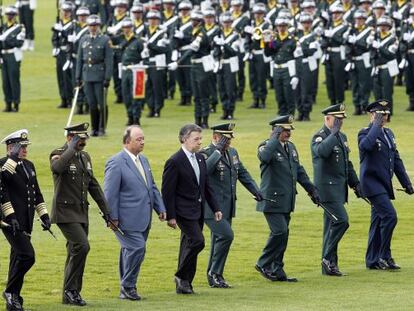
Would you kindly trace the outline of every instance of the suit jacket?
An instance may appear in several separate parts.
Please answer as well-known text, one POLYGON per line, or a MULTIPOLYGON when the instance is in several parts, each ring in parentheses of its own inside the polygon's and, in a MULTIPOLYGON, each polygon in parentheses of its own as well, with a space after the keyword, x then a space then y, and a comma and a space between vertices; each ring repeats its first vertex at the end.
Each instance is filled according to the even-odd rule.
POLYGON ((111 218, 119 221, 120 228, 129 231, 135 231, 144 232, 151 225, 152 208, 158 213, 165 212, 165 208, 159 192, 153 178, 148 161, 142 154, 140 158, 146 177, 147 185, 132 159, 125 150, 123 150, 108 160, 105 167, 104 188, 104 193, 108 202, 111 218))
POLYGON ((392 148, 389 148, 387 141, 380 127, 372 124, 358 132, 358 137, 360 160, 360 176, 362 191, 365 196, 370 197, 380 194, 387 193, 394 200, 394 195, 392 183, 392 179, 394 172, 404 189, 411 183, 399 154, 393 132, 389 128, 384 128, 385 133, 392 148))
POLYGON ((186 219, 193 220, 203 219, 205 202, 207 202, 211 210, 215 212, 220 210, 214 197, 212 189, 209 184, 206 163, 204 157, 200 154, 196 154, 196 158, 200 169, 200 181, 198 184, 192 165, 184 152, 181 148, 178 152, 173 155, 166 161, 163 174, 162 185, 162 195, 167 211, 167 219, 173 219, 178 216, 186 219))
POLYGON ((258 148, 258 157, 260 161, 261 177, 261 182, 260 189, 264 197, 274 200, 277 202, 262 201, 257 203, 256 211, 275 213, 289 213, 293 211, 295 207, 295 201, 297 192, 296 187, 297 181, 309 194, 314 188, 304 168, 300 163, 298 153, 294 144, 290 142, 287 142, 289 154, 287 153, 277 138, 272 138, 260 144, 258 148))

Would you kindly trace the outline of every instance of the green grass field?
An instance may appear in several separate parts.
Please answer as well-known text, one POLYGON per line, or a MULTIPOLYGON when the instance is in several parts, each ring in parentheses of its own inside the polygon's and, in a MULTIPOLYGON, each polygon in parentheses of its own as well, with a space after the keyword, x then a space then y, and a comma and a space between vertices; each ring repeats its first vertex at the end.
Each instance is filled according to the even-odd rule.
MULTIPOLYGON (((365 270, 364 259, 371 210, 364 201, 356 199, 352 192, 348 206, 350 227, 340 246, 340 268, 349 275, 340 279, 321 276, 320 261, 322 234, 322 210, 315 207, 301 188, 297 198, 296 211, 292 216, 289 245, 285 259, 285 269, 288 274, 299 278, 300 283, 272 283, 264 279, 255 271, 254 266, 269 233, 263 215, 255 211, 255 202, 240 184, 238 195, 238 212, 234 224, 235 238, 224 275, 235 288, 227 290, 210 289, 206 283, 206 264, 209 246, 200 254, 198 271, 194 284, 197 295, 186 297, 176 295, 173 280, 178 255, 179 231, 170 229, 155 218, 148 242, 146 258, 139 277, 138 290, 145 300, 133 302, 119 300, 118 261, 119 246, 112 232, 105 227, 95 204, 91 206, 90 242, 91 248, 84 277, 83 296, 88 303, 87 310, 313 310, 414 310, 414 300, 412 294, 414 289, 413 198, 399 192, 395 204, 398 211, 399 221, 392 244, 394 258, 404 268, 398 273, 365 270)), ((63 130, 69 111, 55 109, 59 101, 55 76, 55 63, 51 55, 50 28, 55 19, 54 1, 40 0, 36 15, 36 51, 25 54, 22 70, 22 98, 21 111, 17 114, 0 113, 0 138, 19 128, 29 128, 31 143, 28 156, 36 165, 41 188, 50 210, 53 188, 48 161, 49 152, 64 144, 63 130)), ((22 294, 25 299, 25 306, 33 310, 74 310, 61 304, 61 289, 66 252, 64 239, 57 226, 51 227, 59 238, 56 242, 35 223, 33 242, 37 256, 37 263, 27 275, 22 294)), ((141 119, 146 138, 145 155, 149 158, 156 181, 160 186, 163 166, 166 159, 179 148, 177 133, 182 125, 193 121, 193 107, 177 107, 177 100, 167 102, 160 119, 141 119)), ((259 165, 255 149, 269 134, 268 122, 276 113, 274 92, 270 89, 267 109, 262 111, 247 110, 251 95, 246 91, 245 102, 236 104, 236 138, 233 145, 237 148, 245 165, 259 183, 259 165)), ((126 117, 124 106, 112 104, 113 96, 111 89, 108 135, 102 138, 89 139, 87 149, 93 158, 94 172, 102 183, 105 160, 121 149, 121 138, 126 117)), ((403 88, 397 87, 395 91, 395 114, 391 125, 397 137, 397 143, 409 174, 414 179, 414 147, 412 130, 414 113, 406 113, 407 99, 403 88)), ((297 123, 292 139, 298 149, 301 161, 311 176, 312 170, 309 145, 312 134, 322 126, 321 109, 328 104, 322 77, 317 103, 311 116, 312 122, 297 123)), ((358 130, 368 124, 367 116, 355 117, 349 116, 343 130, 348 136, 354 168, 359 169, 356 137, 358 130)), ((0 282, 4 287, 7 276, 9 245, 3 236, 0 243, 0 282)), ((76 116, 74 122, 90 121, 88 116, 76 116)), ((204 145, 209 143, 211 131, 204 131, 204 145)), ((352 114, 351 94, 347 93, 348 111, 352 114)), ((211 116, 211 124, 220 122, 218 113, 211 116)), ((204 232, 208 242, 208 227, 204 232)))

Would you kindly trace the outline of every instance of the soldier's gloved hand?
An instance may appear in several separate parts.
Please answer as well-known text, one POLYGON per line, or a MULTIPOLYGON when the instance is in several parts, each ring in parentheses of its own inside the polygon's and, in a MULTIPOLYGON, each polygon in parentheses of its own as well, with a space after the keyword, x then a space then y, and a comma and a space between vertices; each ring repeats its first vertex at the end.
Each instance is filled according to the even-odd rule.
POLYGON ((261 192, 259 191, 254 194, 254 199, 259 202, 263 201, 264 199, 264 198, 261 192))
POLYGON ((68 144, 68 146, 70 149, 77 150, 78 148, 78 144, 81 139, 79 135, 74 135, 68 144))
POLYGON ((108 88, 110 84, 110 80, 104 80, 103 84, 104 88, 108 88))
POLYGON ((362 198, 363 196, 361 186, 359 182, 354 188, 354 192, 357 198, 362 198))
POLYGON ((405 188, 405 192, 410 195, 414 194, 414 190, 412 185, 411 184, 409 185, 405 188))
POLYGON ((62 25, 60 24, 62 23, 55 23, 52 29, 53 30, 59 32, 61 32, 63 29, 62 25))
POLYGON ((273 137, 277 139, 279 139, 280 134, 282 133, 283 129, 281 126, 278 126, 274 128, 272 132, 271 137, 273 137))
POLYGON ((340 131, 341 125, 342 124, 340 119, 339 118, 335 118, 332 129, 331 128, 331 133, 335 135, 340 131))
POLYGON ((375 39, 372 43, 372 47, 375 49, 378 49, 380 46, 380 42, 376 40, 375 39))
POLYGON ((384 115, 379 113, 376 113, 374 117, 373 124, 378 126, 381 127, 383 121, 384 115))
POLYGON ((299 83, 299 79, 296 77, 292 77, 290 83, 291 87, 292 85, 292 90, 296 90, 297 87, 299 83))
POLYGON ((178 63, 174 61, 175 62, 170 63, 167 65, 168 69, 168 70, 173 71, 175 71, 178 67, 178 63))
POLYGON ((20 225, 16 217, 15 213, 12 213, 6 217, 6 221, 8 225, 9 224, 14 236, 19 230, 20 232, 20 225))
POLYGON ((19 143, 15 143, 12 148, 10 152, 10 158, 16 162, 20 161, 19 160, 19 155, 22 148, 22 145, 19 143))
POLYGON ((48 214, 45 214, 40 217, 41 221, 41 225, 43 229, 43 231, 49 230, 51 227, 51 222, 48 214))
POLYGON ((311 199, 314 204, 319 205, 321 201, 319 194, 316 188, 312 188, 314 189, 309 193, 309 195, 311 199))
POLYGON ((217 150, 220 150, 218 151, 223 152, 225 149, 227 145, 229 139, 226 137, 224 136, 223 135, 217 143, 216 146, 217 150))

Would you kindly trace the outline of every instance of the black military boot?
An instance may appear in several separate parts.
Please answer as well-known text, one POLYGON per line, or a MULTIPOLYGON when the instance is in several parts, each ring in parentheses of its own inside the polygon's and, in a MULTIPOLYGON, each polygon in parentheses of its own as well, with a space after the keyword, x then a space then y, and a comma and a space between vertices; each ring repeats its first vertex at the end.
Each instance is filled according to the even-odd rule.
POLYGON ((88 114, 89 112, 89 107, 88 103, 84 103, 84 107, 85 105, 84 110, 84 114, 88 114))
POLYGON ((153 118, 154 116, 154 110, 150 108, 148 113, 147 116, 149 118, 153 118))
POLYGON ((199 126, 202 126, 201 118, 200 117, 196 117, 195 120, 195 124, 199 126))
POLYGON ((69 107, 67 105, 67 101, 64 99, 62 99, 60 105, 57 106, 57 108, 62 109, 69 107))
POLYGON ((19 110, 19 103, 15 103, 14 102, 12 111, 14 112, 18 112, 19 110))
POLYGON ((98 109, 95 108, 90 110, 91 122, 91 128, 90 136, 96 137, 97 135, 98 137, 99 121, 99 113, 98 109))
POLYGON ((223 109, 223 115, 219 118, 222 120, 227 120, 229 114, 228 110, 223 109))
POLYGON ((303 121, 304 113, 300 112, 299 111, 299 115, 295 118, 295 121, 303 121))
POLYGON ((133 124, 133 117, 132 116, 128 116, 128 120, 126 124, 126 126, 129 126, 133 124))
POLYGON ((186 97, 185 96, 181 96, 180 102, 177 104, 180 106, 185 106, 186 104, 186 97))
POLYGON ((218 104, 217 100, 216 102, 215 100, 211 105, 211 107, 210 112, 212 113, 216 113, 217 109, 216 108, 218 104))
POLYGON ((302 121, 306 122, 309 121, 310 121, 310 115, 309 117, 310 113, 308 112, 304 112, 302 116, 302 121))
POLYGON ((234 111, 232 110, 228 110, 227 120, 233 120, 234 118, 233 113, 234 115, 234 111))
POLYGON ((12 112, 12 108, 11 103, 6 103, 5 110, 4 108, 3 112, 12 112))
POLYGON ((152 117, 156 118, 160 118, 160 110, 156 110, 154 113, 154 116, 152 117))
POLYGON ((243 101, 243 94, 241 93, 242 94, 238 94, 237 101, 243 101))
POLYGON ((207 129, 209 128, 208 121, 208 116, 207 117, 203 117, 202 119, 202 123, 201 126, 203 129, 207 129))
POLYGON ((82 115, 83 113, 83 108, 82 104, 79 104, 78 103, 77 108, 75 112, 76 115, 82 115))
POLYGON ((133 123, 131 124, 136 125, 141 125, 140 122, 140 118, 136 117, 133 118, 133 123))
POLYGON ((258 98, 254 98, 254 99, 253 103, 249 106, 249 108, 254 109, 260 108, 259 107, 259 100, 258 98))
POLYGON ((186 99, 186 105, 191 106, 192 102, 192 96, 187 96, 186 99))
POLYGON ((355 106, 355 109, 353 115, 362 115, 362 111, 361 106, 355 106))
POLYGON ((409 99, 409 105, 407 109, 405 110, 408 111, 414 111, 414 96, 410 96, 409 99))
POLYGON ((261 99, 260 101, 259 108, 261 109, 265 109, 266 107, 266 99, 261 99))

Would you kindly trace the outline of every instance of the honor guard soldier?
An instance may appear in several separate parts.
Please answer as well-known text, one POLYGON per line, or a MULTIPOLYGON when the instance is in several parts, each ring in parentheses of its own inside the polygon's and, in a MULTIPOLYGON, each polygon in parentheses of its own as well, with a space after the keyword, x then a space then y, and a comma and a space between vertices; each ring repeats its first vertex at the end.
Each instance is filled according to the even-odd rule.
POLYGON ((16 0, 16 5, 19 11, 19 16, 20 22, 26 30, 26 37, 23 44, 22 49, 24 51, 28 50, 29 51, 34 51, 34 41, 35 37, 34 26, 34 12, 37 7, 37 0, 16 0))
POLYGON ((192 66, 191 71, 192 92, 194 96, 195 110, 195 123, 203 128, 208 128, 208 121, 210 109, 209 104, 209 93, 208 82, 209 72, 214 69, 214 63, 213 58, 210 54, 211 50, 211 45, 202 24, 203 24, 203 14, 199 11, 193 11, 191 14, 191 21, 192 25, 191 29, 192 37, 190 44, 189 43, 190 49, 185 51, 177 61, 169 64, 169 69, 174 70, 183 63, 186 63, 186 59, 190 58, 192 66))
POLYGON ((157 10, 152 10, 147 13, 148 24, 146 34, 147 34, 146 49, 148 52, 148 57, 147 62, 149 67, 147 71, 148 75, 148 79, 146 85, 146 99, 149 109, 148 117, 153 118, 159 118, 161 109, 164 107, 164 103, 166 96, 166 80, 167 58, 167 54, 170 50, 170 44, 167 33, 167 29, 160 27, 161 14, 157 10))
POLYGON ((79 0, 80 4, 79 7, 85 7, 89 10, 91 15, 98 15, 103 19, 105 15, 103 3, 105 1, 99 0, 79 0))
POLYGON ((73 3, 66 1, 60 5, 60 17, 58 22, 52 27, 52 45, 53 47, 52 54, 56 59, 56 70, 61 104, 56 108, 66 108, 70 107, 73 96, 73 83, 72 72, 70 68, 70 64, 72 61, 72 56, 69 47, 69 42, 68 38, 73 32, 75 24, 72 15, 74 8, 73 3))
POLYGON ((22 57, 22 52, 21 48, 25 39, 25 30, 24 26, 17 23, 16 18, 18 12, 16 7, 12 6, 6 7, 4 12, 7 19, 6 23, 2 27, 0 37, 0 41, 1 51, 0 56, 2 64, 1 66, 2 76, 2 82, 5 104, 5 108, 2 112, 18 112, 21 98, 20 69, 22 57))
POLYGON ((35 167, 33 163, 27 159, 27 149, 30 142, 28 139, 28 131, 24 129, 15 132, 4 138, 1 143, 5 143, 7 147, 7 156, 0 160, 3 187, 8 191, 10 202, 2 205, 3 220, 7 226, 2 228, 3 232, 11 247, 9 270, 7 284, 3 296, 6 301, 6 310, 10 310, 23 311, 23 299, 20 295, 24 280, 25 275, 35 263, 35 252, 30 240, 33 227, 34 213, 37 212, 44 230, 50 230, 51 224, 42 193, 39 187, 35 167))
MULTIPOLYGON (((192 6, 191 2, 187 0, 184 0, 179 3, 178 8, 179 15, 180 17, 173 35, 172 48, 173 49, 171 61, 177 61, 180 54, 183 54, 190 49, 190 45, 192 37, 191 31, 192 27, 191 18, 191 14, 192 6), (175 54, 174 49, 179 52, 175 54)), ((191 105, 192 92, 190 71, 191 59, 189 58, 181 61, 181 67, 177 68, 176 73, 176 77, 181 95, 181 99, 179 103, 180 106, 191 105)))
POLYGON ((215 37, 214 40, 216 46, 214 54, 219 58, 218 85, 219 85, 220 100, 223 108, 223 114, 221 119, 226 120, 230 120, 234 118, 234 114, 237 96, 237 80, 236 82, 237 72, 240 70, 239 65, 239 58, 240 36, 232 27, 233 20, 231 13, 225 13, 220 16, 221 30, 220 35, 215 37))
POLYGON ((341 0, 341 3, 344 10, 343 21, 351 25, 353 24, 354 20, 354 14, 356 10, 356 8, 353 2, 353 0, 341 0))
POLYGON ((381 0, 377 0, 373 3, 372 8, 374 20, 374 24, 375 28, 377 26, 377 22, 381 17, 386 16, 386 11, 387 9, 385 3, 381 0))
POLYGON ((90 108, 91 123, 92 127, 91 136, 100 136, 105 134, 105 127, 108 116, 108 108, 104 94, 104 88, 108 89, 112 73, 113 52, 110 46, 110 40, 108 36, 100 33, 99 28, 101 25, 101 21, 98 15, 90 15, 87 20, 89 33, 82 38, 79 44, 78 56, 76 66, 76 81, 77 87, 83 85, 87 101, 90 108))
MULTIPOLYGON (((76 61, 78 56, 77 54, 79 47, 79 43, 83 37, 88 33, 87 19, 90 14, 89 8, 85 7, 79 7, 76 11, 77 21, 72 34, 68 36, 68 40, 71 44, 71 52, 75 63, 72 67, 72 75, 75 85, 76 83, 76 61)), ((77 104, 77 108, 75 114, 81 115, 82 113, 89 114, 89 106, 86 100, 85 94, 83 88, 80 88, 79 91, 76 106, 77 104)))
MULTIPOLYGON (((176 0, 162 0, 162 4, 163 8, 161 18, 162 22, 161 23, 161 27, 166 28, 168 34, 168 38, 171 42, 173 39, 174 32, 177 27, 177 25, 179 18, 176 14, 175 8, 176 0)), ((167 92, 166 94, 169 99, 174 99, 174 97, 176 86, 176 75, 175 77, 176 72, 172 71, 167 71, 166 87, 165 88, 167 92)), ((167 63, 170 63, 172 60, 172 49, 167 54, 167 63)), ((174 60, 176 60, 177 54, 174 60)))
POLYGON ((272 127, 270 138, 260 144, 258 148, 258 157, 260 161, 261 179, 260 191, 263 195, 263 200, 257 203, 256 211, 263 212, 270 229, 270 234, 268 240, 264 249, 256 264, 256 270, 260 272, 264 278, 274 281, 279 281, 296 282, 297 278, 290 278, 285 275, 283 258, 288 244, 290 215, 295 209, 296 186, 297 182, 304 188, 315 204, 319 204, 319 196, 317 190, 310 180, 303 166, 300 164, 299 157, 296 147, 290 140, 292 130, 294 130, 293 121, 293 115, 279 116, 269 123, 272 127))
POLYGON ((264 16, 266 12, 266 6, 262 3, 258 3, 253 6, 252 12, 254 17, 253 18, 250 25, 247 25, 244 29, 244 31, 247 35, 247 44, 246 42, 247 50, 244 60, 249 60, 249 76, 251 92, 253 93, 253 102, 250 108, 265 108, 267 92, 266 81, 268 75, 270 58, 264 57, 264 52, 265 44, 263 40, 263 32, 272 26, 265 20, 264 16))
MULTIPOLYGON (((212 8, 208 8, 203 11, 204 23, 204 28, 209 41, 214 49, 214 41, 216 37, 220 35, 220 28, 218 24, 217 26, 216 19, 216 10, 212 8)), ((213 70, 208 73, 208 81, 210 92, 209 96, 210 112, 215 113, 216 111, 216 107, 218 104, 218 92, 217 88, 218 84, 217 70, 213 70)))
MULTIPOLYGON (((122 34, 122 21, 127 17, 129 1, 127 0, 116 0, 114 15, 112 17, 108 22, 107 33, 111 40, 115 36, 122 34)), ((116 95, 116 99, 115 103, 122 104, 123 102, 122 97, 122 93, 121 80, 119 77, 119 62, 121 64, 122 52, 114 48, 113 57, 113 70, 114 90, 116 95)))
POLYGON ((275 22, 277 33, 275 34, 270 30, 263 32, 263 40, 265 43, 265 56, 272 57, 274 65, 273 72, 273 80, 276 96, 276 100, 278 104, 278 114, 281 115, 294 114, 295 110, 295 95, 294 93, 298 86, 299 82, 296 71, 296 65, 294 55, 296 47, 296 41, 288 32, 289 21, 286 19, 277 18, 275 22))
POLYGON ((336 216, 336 220, 327 212, 324 213, 322 262, 322 274, 333 276, 342 276, 338 266, 338 245, 349 226, 348 217, 344 204, 348 199, 348 186, 353 188, 357 197, 361 197, 361 191, 359 181, 352 163, 349 159, 349 155, 350 151, 346 135, 340 131, 344 119, 346 117, 344 104, 337 104, 326 108, 321 112, 325 115, 324 120, 324 127, 314 135, 311 142, 311 149, 314 173, 314 183, 318 190, 320 195, 320 201, 329 212, 336 216))
POLYGON ((267 10, 266 19, 272 24, 274 24, 277 17, 278 17, 280 10, 284 8, 277 0, 268 0, 267 3, 267 10))
POLYGON ((318 53, 320 49, 320 45, 316 34, 312 31, 313 19, 311 15, 307 13, 302 13, 299 19, 302 30, 297 31, 298 42, 297 40, 297 51, 301 51, 297 66, 300 73, 297 75, 301 77, 301 83, 299 84, 300 92, 300 97, 298 100, 298 105, 297 109, 299 114, 297 118, 298 121, 310 121, 310 113, 315 100, 318 86, 318 53))
MULTIPOLYGON (((226 288, 230 287, 223 276, 224 269, 228 254, 234 237, 234 233, 231 227, 233 219, 236 213, 236 189, 237 181, 240 181, 243 185, 257 200, 263 199, 257 185, 241 161, 237 150, 230 146, 233 138, 233 131, 236 124, 230 123, 213 126, 211 128, 213 131, 213 136, 212 143, 201 151, 202 155, 206 158, 207 169, 210 187, 212 188, 223 215, 222 221, 218 222, 214 221, 214 215, 208 207, 204 207, 204 218, 205 222, 211 231, 211 245, 210 254, 207 271, 207 278, 210 287, 222 288, 226 288)), ((223 15, 229 15, 228 13, 224 13, 223 15)))
POLYGON ((367 14, 362 10, 357 10, 354 14, 354 24, 347 39, 348 57, 349 62, 345 67, 346 71, 350 72, 352 84, 352 91, 353 103, 355 108, 354 115, 360 115, 366 112, 366 110, 372 87, 372 78, 371 74, 372 70, 371 61, 371 46, 374 39, 375 31, 371 27, 366 26, 367 14))
POLYGON ((403 60, 402 61, 403 66, 400 65, 404 71, 404 78, 406 89, 406 93, 409 98, 409 103, 407 111, 414 111, 414 6, 410 10, 410 17, 409 22, 405 24, 402 28, 400 40, 400 49, 403 60))
POLYGON ((399 42, 395 35, 391 30, 392 26, 392 21, 388 16, 383 16, 377 20, 377 25, 379 29, 376 38, 372 44, 372 48, 375 67, 373 71, 374 75, 373 86, 374 95, 376 100, 384 99, 388 101, 390 105, 390 113, 393 114, 393 103, 394 77, 398 75, 399 71, 396 53, 398 49, 399 42))
POLYGON ((232 27, 241 37, 241 42, 239 51, 238 55, 239 61, 239 70, 237 73, 237 99, 242 102, 245 88, 246 81, 245 72, 245 64, 244 60, 245 55, 246 35, 244 32, 245 27, 250 24, 249 12, 243 12, 243 0, 232 0, 231 3, 232 16, 233 20, 232 27))
POLYGON ((103 192, 93 173, 90 155, 84 151, 88 137, 87 131, 90 124, 86 123, 65 127, 67 135, 67 142, 64 146, 53 151, 50 155, 50 167, 53 175, 54 185, 54 190, 53 205, 51 215, 52 222, 59 227, 67 241, 67 257, 64 270, 63 303, 68 304, 82 306, 87 305, 80 295, 84 270, 86 262, 86 258, 90 248, 88 240, 89 225, 88 212, 89 208, 88 197, 88 192, 96 202, 106 221, 109 219, 109 212, 103 192))
POLYGON ((127 126, 135 124, 136 125, 140 125, 141 111, 144 104, 144 99, 135 99, 133 87, 134 84, 133 71, 130 67, 138 64, 142 62, 141 54, 143 50, 143 42, 134 35, 134 28, 133 21, 129 18, 125 18, 122 23, 123 34, 119 37, 123 38, 117 38, 118 45, 122 51, 122 74, 121 78, 122 82, 122 91, 128 119, 127 126))
POLYGON ((135 34, 138 38, 142 38, 143 37, 145 32, 144 15, 144 6, 140 3, 134 3, 134 4, 131 8, 130 13, 131 11, 131 17, 133 21, 134 25, 134 30, 135 34))
POLYGON ((385 128, 390 110, 389 102, 384 100, 379 100, 368 105, 367 109, 370 117, 370 123, 368 127, 364 128, 359 132, 358 137, 360 160, 360 175, 362 191, 372 205, 371 212, 371 224, 369 232, 368 246, 366 254, 366 268, 384 270, 391 269, 393 270, 401 268, 395 263, 391 253, 391 242, 394 229, 397 223, 397 215, 394 207, 390 201, 395 199, 392 182, 392 178, 395 173, 399 181, 404 188, 406 193, 412 195, 414 191, 413 187, 398 151, 395 137, 393 132, 389 128, 385 128))
POLYGON ((343 21, 343 15, 344 11, 342 5, 336 5, 331 7, 332 19, 332 25, 324 31, 322 38, 322 48, 325 54, 322 61, 325 65, 326 85, 329 99, 332 105, 344 103, 345 97, 345 83, 346 75, 345 68, 346 50, 345 43, 349 32, 349 28, 343 21))
POLYGON ((364 11, 366 14, 367 18, 365 22, 365 25, 368 27, 373 27, 375 23, 375 19, 372 8, 372 0, 360 0, 359 3, 359 9, 364 11))

